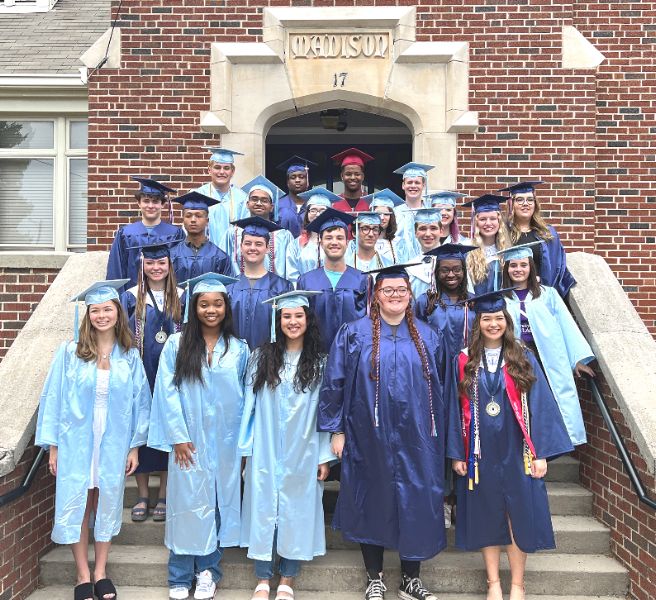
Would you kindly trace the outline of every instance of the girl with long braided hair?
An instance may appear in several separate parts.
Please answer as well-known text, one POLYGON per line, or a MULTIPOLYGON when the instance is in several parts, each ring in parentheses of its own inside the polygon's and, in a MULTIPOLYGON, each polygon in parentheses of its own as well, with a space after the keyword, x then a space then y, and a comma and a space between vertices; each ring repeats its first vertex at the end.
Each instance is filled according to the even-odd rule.
POLYGON ((318 430, 332 432, 333 451, 342 461, 340 492, 332 526, 341 529, 345 540, 360 543, 367 575, 366 600, 381 600, 386 589, 383 580, 383 548, 399 550, 402 576, 398 594, 403 599, 435 600, 435 596, 424 587, 419 576, 420 562, 435 556, 446 546, 443 505, 445 431, 443 389, 446 361, 441 337, 423 322, 415 320, 411 303, 412 295, 405 264, 378 269, 369 316, 344 324, 338 332, 330 352, 319 403, 318 430))
POLYGON ((458 518, 456 524, 456 547, 469 551, 481 549, 486 567, 488 583, 487 600, 501 600, 503 596, 499 576, 500 547, 506 546, 511 571, 510 600, 524 600, 524 574, 526 553, 555 548, 555 543, 544 480, 548 459, 573 450, 564 422, 550 388, 534 356, 515 338, 511 315, 506 311, 504 295, 507 289, 480 295, 471 299, 476 314, 469 345, 454 361, 456 374, 449 395, 447 456, 453 460, 453 470, 457 473, 456 486, 458 518))

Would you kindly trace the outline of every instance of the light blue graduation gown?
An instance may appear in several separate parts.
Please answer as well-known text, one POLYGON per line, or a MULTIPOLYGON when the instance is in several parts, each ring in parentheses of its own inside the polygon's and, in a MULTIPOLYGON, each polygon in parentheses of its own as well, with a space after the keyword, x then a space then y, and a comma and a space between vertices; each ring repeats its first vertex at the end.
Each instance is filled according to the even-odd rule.
POLYGON ((226 343, 221 337, 212 353, 212 366, 204 365, 202 371, 204 384, 184 381, 179 389, 172 383, 181 332, 169 337, 162 352, 155 387, 148 443, 150 447, 169 452, 165 546, 176 554, 204 556, 216 550, 220 539, 221 547, 238 546, 240 531, 240 461, 237 440, 244 402, 244 380, 249 354, 246 342, 231 337, 227 354, 223 356, 226 343), (183 470, 174 462, 175 454, 172 450, 175 444, 193 442, 196 451, 191 469, 183 470), (221 517, 221 528, 217 539, 215 523, 215 508, 218 504, 221 517))
POLYGON ((417 299, 429 290, 434 276, 435 262, 435 257, 430 257, 430 261, 423 262, 426 257, 422 254, 414 256, 407 261, 411 263, 420 262, 422 263, 408 268, 407 271, 410 276, 410 284, 414 298, 417 299))
MULTIPOLYGON (((76 342, 69 342, 61 345, 51 365, 40 400, 35 442, 38 447, 58 447, 54 526, 51 539, 58 544, 78 543, 87 501, 93 450, 93 417, 96 394, 96 363, 84 361, 76 356, 76 342)), ((147 438, 151 396, 145 371, 136 348, 124 353, 116 343, 110 356, 109 390, 106 428, 102 440, 98 467, 99 483, 99 500, 95 517, 94 534, 96 541, 109 542, 121 529, 126 462, 129 449, 145 445, 147 438)))
MULTIPOLYGON (((268 271, 271 263, 270 256, 272 250, 274 255, 274 267, 273 272, 284 279, 286 279, 286 260, 288 247, 294 242, 294 238, 290 231, 283 229, 271 232, 268 247, 268 251, 263 264, 268 271)), ((242 258, 240 246, 243 229, 231 224, 229 228, 226 232, 223 246, 230 260, 234 273, 241 274, 241 262, 242 258)))
POLYGON ((386 256, 377 252, 372 259, 368 261, 364 261, 358 258, 356 261, 354 241, 351 241, 347 247, 347 250, 345 256, 346 265, 366 273, 371 270, 386 267, 393 264, 391 257, 386 256))
POLYGON ((247 378, 246 398, 239 438, 240 453, 247 458, 242 519, 241 545, 248 548, 248 558, 259 560, 271 560, 274 533, 277 526, 277 553, 285 558, 297 560, 310 560, 314 557, 325 554, 325 526, 322 502, 323 483, 317 480, 317 466, 335 460, 335 455, 331 452, 330 434, 316 432, 320 382, 311 389, 300 393, 294 389, 293 381, 301 352, 287 355, 281 373, 281 383, 273 390, 267 385, 254 394, 252 384, 257 362, 253 359, 247 378))
POLYGON ((319 248, 318 240, 309 239, 305 245, 301 247, 300 238, 296 238, 289 245, 287 249, 286 264, 286 269, 287 279, 295 285, 301 275, 317 268, 319 263, 319 253, 323 262, 324 255, 323 250, 319 248))
POLYGON ((415 224, 414 217, 415 213, 404 203, 393 208, 396 219, 397 225, 396 237, 399 241, 400 251, 403 257, 407 258, 417 255, 421 250, 420 246, 415 234, 415 224))
MULTIPOLYGON (((560 296, 554 288, 542 286, 540 296, 534 299, 529 291, 525 303, 526 314, 546 377, 559 407, 573 446, 586 443, 586 436, 580 404, 573 373, 574 368, 579 361, 586 364, 594 359, 594 354, 560 296)), ((506 305, 514 324, 515 335, 519 340, 521 333, 520 310, 520 300, 513 292, 512 297, 506 299, 506 305)))
POLYGON ((226 253, 226 248, 222 245, 225 240, 225 233, 228 229, 231 222, 243 218, 247 218, 250 214, 246 206, 247 194, 240 188, 231 183, 229 190, 225 194, 221 194, 214 186, 211 181, 193 190, 219 201, 219 204, 214 205, 209 208, 209 231, 208 236, 210 240, 222 250, 226 253))

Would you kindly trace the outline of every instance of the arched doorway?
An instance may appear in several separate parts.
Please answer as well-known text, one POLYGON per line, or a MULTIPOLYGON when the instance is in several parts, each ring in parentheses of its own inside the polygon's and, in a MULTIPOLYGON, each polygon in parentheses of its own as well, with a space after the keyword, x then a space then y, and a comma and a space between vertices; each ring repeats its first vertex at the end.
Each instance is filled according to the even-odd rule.
POLYGON ((401 178, 393 174, 394 170, 412 159, 412 131, 403 123, 395 119, 371 113, 350 109, 339 108, 310 113, 286 119, 273 125, 267 134, 265 152, 266 176, 282 189, 286 190, 286 174, 276 169, 277 165, 294 155, 299 155, 318 164, 310 173, 311 186, 324 186, 338 193, 343 191, 338 168, 329 158, 336 153, 351 146, 356 147, 373 156, 375 160, 367 164, 365 171, 365 188, 370 192, 388 187, 401 194, 401 178))

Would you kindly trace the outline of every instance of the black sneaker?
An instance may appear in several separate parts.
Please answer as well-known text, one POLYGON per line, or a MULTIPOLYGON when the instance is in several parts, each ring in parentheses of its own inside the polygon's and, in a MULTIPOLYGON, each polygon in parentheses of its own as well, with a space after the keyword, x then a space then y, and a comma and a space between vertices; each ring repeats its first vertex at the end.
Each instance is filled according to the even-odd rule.
POLYGON ((371 579, 368 575, 368 583, 367 588, 365 592, 365 600, 384 600, 384 593, 387 589, 383 582, 382 576, 376 579, 371 579))
POLYGON ((401 600, 437 600, 437 597, 425 588, 424 587, 419 577, 413 578, 411 579, 403 573, 398 595, 401 600))

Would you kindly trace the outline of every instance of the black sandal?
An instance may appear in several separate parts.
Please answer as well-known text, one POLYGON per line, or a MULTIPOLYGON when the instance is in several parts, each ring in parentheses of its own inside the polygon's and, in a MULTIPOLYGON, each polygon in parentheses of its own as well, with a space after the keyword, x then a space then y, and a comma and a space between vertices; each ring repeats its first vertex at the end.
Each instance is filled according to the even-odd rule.
POLYGON ((166 498, 158 498, 157 503, 152 513, 153 517, 153 521, 158 522, 164 522, 166 519, 166 498))
POLYGON ((117 600, 117 591, 110 578, 106 578, 97 581, 94 586, 94 590, 96 597, 100 600, 117 600), (106 596, 111 596, 107 599, 106 596))
POLYGON ((139 497, 136 502, 131 511, 131 520, 134 522, 142 522, 146 520, 148 516, 149 498, 145 497, 139 497), (147 506, 144 508, 138 507, 139 504, 144 504, 147 506))
POLYGON ((87 582, 76 585, 74 589, 74 600, 93 600, 94 596, 94 590, 93 586, 91 582, 87 582))

